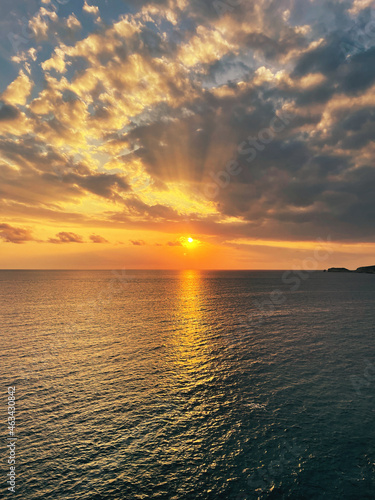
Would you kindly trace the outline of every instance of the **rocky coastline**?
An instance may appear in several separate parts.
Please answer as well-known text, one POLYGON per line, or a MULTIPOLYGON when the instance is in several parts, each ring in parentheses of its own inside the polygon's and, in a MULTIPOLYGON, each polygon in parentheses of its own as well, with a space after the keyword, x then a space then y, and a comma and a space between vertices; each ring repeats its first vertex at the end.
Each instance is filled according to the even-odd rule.
POLYGON ((327 270, 325 270, 325 272, 329 272, 348 273, 358 273, 375 274, 375 266, 362 266, 364 267, 359 267, 355 270, 350 270, 346 268, 338 268, 334 267, 330 268, 327 270))

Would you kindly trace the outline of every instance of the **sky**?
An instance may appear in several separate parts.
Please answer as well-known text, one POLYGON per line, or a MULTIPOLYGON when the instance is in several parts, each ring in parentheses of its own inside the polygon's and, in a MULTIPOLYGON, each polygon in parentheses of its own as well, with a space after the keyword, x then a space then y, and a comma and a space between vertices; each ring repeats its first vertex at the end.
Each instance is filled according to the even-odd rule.
POLYGON ((7 269, 322 269, 332 266, 356 267, 375 264, 375 169, 374 165, 375 79, 375 4, 367 0, 154 0, 1 0, 0 15, 0 268, 7 269))

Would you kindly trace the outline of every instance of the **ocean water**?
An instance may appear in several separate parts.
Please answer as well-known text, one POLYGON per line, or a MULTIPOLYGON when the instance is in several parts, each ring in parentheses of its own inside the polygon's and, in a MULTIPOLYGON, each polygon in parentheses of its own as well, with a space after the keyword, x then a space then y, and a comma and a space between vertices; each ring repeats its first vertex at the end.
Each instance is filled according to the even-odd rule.
POLYGON ((373 499, 375 495, 375 333, 375 275, 315 273, 299 277, 281 272, 61 271, 0 271, 1 349, 0 353, 1 481, 0 497, 20 500, 179 499, 373 499), (16 387, 16 493, 7 492, 7 393, 9 385, 16 387))

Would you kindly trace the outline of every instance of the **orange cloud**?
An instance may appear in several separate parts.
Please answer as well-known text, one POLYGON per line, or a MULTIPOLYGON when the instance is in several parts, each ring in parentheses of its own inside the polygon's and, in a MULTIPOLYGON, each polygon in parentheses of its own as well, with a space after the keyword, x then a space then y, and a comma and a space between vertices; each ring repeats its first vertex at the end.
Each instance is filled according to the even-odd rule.
POLYGON ((91 235, 90 238, 90 240, 94 243, 100 244, 109 243, 106 239, 99 235, 91 235))
POLYGON ((82 236, 80 236, 72 232, 61 232, 56 235, 56 238, 49 238, 48 243, 58 244, 71 243, 84 243, 82 236))
POLYGON ((19 75, 8 87, 2 95, 2 99, 8 103, 14 105, 25 105, 29 96, 34 85, 24 72, 20 71, 19 75))
POLYGON ((135 246, 145 246, 146 244, 144 240, 130 240, 131 244, 135 246))
POLYGON ((30 241, 34 241, 32 233, 29 229, 19 228, 14 227, 4 223, 0 225, 0 237, 3 241, 13 243, 20 244, 25 243, 30 241))

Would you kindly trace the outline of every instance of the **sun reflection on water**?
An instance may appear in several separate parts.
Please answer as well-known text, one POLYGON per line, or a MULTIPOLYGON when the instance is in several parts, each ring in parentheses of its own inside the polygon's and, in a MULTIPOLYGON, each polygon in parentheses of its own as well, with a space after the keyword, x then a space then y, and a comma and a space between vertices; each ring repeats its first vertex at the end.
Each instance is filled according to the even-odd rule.
POLYGON ((193 270, 182 271, 179 277, 179 283, 176 300, 175 334, 172 340, 175 350, 175 363, 182 369, 188 371, 199 371, 207 362, 209 358, 208 354, 207 336, 205 335, 204 328, 205 321, 204 316, 205 304, 204 287, 204 281, 200 272, 193 270))

